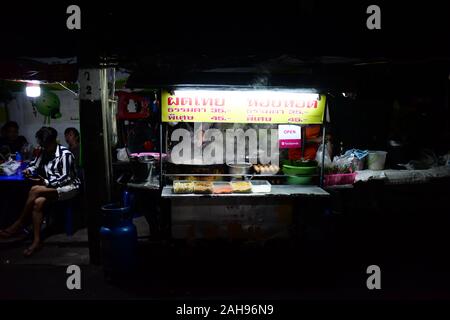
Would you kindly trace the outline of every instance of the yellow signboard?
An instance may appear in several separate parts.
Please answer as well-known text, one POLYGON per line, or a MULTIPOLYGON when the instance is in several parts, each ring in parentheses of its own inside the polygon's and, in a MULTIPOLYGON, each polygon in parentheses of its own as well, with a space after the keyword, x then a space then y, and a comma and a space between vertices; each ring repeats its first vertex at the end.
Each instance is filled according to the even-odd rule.
POLYGON ((258 90, 248 91, 198 90, 179 90, 172 94, 167 91, 162 91, 162 122, 171 122, 244 123, 279 124, 321 124, 323 121, 326 99, 325 95, 287 91, 262 91, 258 90))

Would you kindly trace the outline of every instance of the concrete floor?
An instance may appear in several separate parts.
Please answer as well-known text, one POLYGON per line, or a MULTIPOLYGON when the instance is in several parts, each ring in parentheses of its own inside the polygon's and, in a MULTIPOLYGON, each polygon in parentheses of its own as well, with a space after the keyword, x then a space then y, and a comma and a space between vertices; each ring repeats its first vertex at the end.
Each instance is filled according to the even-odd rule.
POLYGON ((334 256, 324 247, 317 247, 313 250, 288 250, 284 244, 275 245, 271 248, 234 246, 219 244, 212 246, 199 244, 155 243, 145 238, 148 233, 145 219, 141 218, 135 220, 140 238, 139 245, 139 268, 130 279, 120 284, 113 284, 106 280, 101 266, 90 265, 86 229, 81 229, 72 238, 60 233, 46 239, 44 248, 28 259, 21 254, 30 241, 0 242, 0 300, 21 299, 130 299, 172 300, 179 301, 197 299, 219 300, 230 299, 289 299, 312 300, 359 300, 450 299, 450 278, 446 269, 440 269, 438 264, 430 265, 429 261, 417 262, 387 260, 382 266, 382 291, 369 291, 365 285, 367 277, 364 269, 371 263, 362 256, 334 256), (80 266, 82 273, 82 290, 68 290, 66 286, 67 275, 66 267, 73 264, 80 266))

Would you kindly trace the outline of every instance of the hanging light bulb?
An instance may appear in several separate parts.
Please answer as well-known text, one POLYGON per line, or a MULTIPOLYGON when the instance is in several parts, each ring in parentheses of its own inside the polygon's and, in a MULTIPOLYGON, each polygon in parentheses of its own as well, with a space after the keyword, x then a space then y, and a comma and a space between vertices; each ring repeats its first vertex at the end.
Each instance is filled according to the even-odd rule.
POLYGON ((39 83, 40 82, 34 81, 32 82, 28 82, 26 86, 26 95, 29 97, 34 97, 32 98, 39 97, 41 94, 41 89, 39 83))

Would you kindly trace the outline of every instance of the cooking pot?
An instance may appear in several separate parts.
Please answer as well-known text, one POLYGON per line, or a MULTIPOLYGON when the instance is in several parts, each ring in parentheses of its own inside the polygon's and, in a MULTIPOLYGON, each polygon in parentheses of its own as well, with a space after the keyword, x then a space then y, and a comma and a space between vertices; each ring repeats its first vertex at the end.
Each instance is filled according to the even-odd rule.
POLYGON ((228 168, 228 172, 231 174, 240 174, 238 175, 245 174, 249 174, 252 164, 247 162, 241 162, 237 163, 231 163, 227 164, 228 168))
POLYGON ((153 169, 155 165, 155 161, 154 157, 150 156, 131 156, 130 159, 133 175, 133 179, 135 182, 150 181, 152 176, 153 169))

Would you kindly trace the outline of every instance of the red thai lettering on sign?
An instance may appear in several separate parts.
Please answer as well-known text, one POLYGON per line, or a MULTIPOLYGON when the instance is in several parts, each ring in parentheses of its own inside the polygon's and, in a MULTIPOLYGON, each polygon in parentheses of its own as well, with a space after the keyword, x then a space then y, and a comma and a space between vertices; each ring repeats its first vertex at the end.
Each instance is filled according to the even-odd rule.
POLYGON ((178 121, 190 121, 194 120, 194 116, 184 115, 179 115, 169 114, 168 117, 169 120, 178 121))
POLYGON ((210 109, 212 113, 225 113, 226 111, 224 109, 220 108, 212 108, 210 109))
POLYGON ((181 103, 180 103, 182 106, 187 105, 192 105, 192 98, 187 97, 183 97, 179 100, 181 100, 181 103))
POLYGON ((285 111, 283 110, 277 110, 265 109, 263 110, 255 108, 256 109, 247 109, 247 114, 257 114, 285 114, 285 111))
POLYGON ((171 105, 176 106, 204 106, 221 107, 225 106, 226 101, 225 98, 209 98, 194 96, 196 97, 175 97, 171 96, 173 97, 168 97, 168 105, 171 106, 171 105))
POLYGON ((178 105, 179 103, 179 98, 177 97, 168 97, 168 103, 169 107, 171 105, 178 105))
POLYGON ((212 119, 210 120, 217 121, 224 121, 226 120, 225 117, 221 116, 214 116, 210 118, 212 119))
POLYGON ((260 123, 266 122, 270 122, 272 121, 272 117, 268 117, 260 116, 259 117, 253 116, 248 116, 247 119, 248 122, 262 122, 260 123))
POLYGON ((215 101, 215 106, 224 106, 225 104, 225 99, 223 98, 216 98, 215 101))
POLYGON ((295 100, 289 99, 291 100, 277 99, 259 99, 256 98, 252 99, 247 99, 247 107, 274 108, 303 108, 307 107, 310 108, 312 107, 317 108, 317 100, 295 100))
POLYGON ((297 101, 295 105, 296 108, 317 108, 318 105, 317 100, 310 100, 308 101, 297 101))

